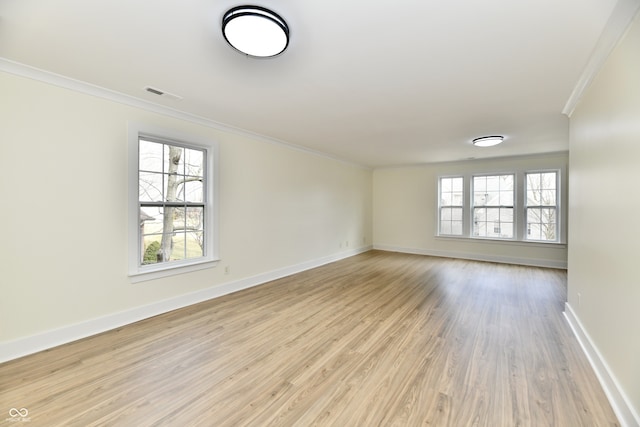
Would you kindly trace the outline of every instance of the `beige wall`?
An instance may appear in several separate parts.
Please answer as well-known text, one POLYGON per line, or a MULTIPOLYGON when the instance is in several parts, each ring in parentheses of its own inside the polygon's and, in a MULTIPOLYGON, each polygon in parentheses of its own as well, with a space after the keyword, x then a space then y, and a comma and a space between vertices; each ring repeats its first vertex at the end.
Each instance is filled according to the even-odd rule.
MULTIPOLYGON (((487 160, 477 160, 454 163, 442 163, 411 167, 376 169, 373 176, 374 188, 374 245, 379 248, 394 249, 418 253, 455 257, 558 267, 566 267, 567 257, 566 245, 557 245, 517 242, 502 242, 472 239, 454 239, 437 237, 437 176, 469 173, 498 172, 512 172, 516 170, 557 169, 566 169, 568 158, 566 153, 559 154, 487 160)), ((561 191, 561 198, 566 202, 566 191, 561 191)))
POLYGON ((0 322, 0 343, 14 340, 60 328, 295 265, 333 256, 371 244, 371 171, 357 166, 235 133, 227 132, 9 74, 0 73, 0 166, 1 222, 3 229, 0 250, 1 275, 0 322), (215 268, 139 283, 131 283, 127 274, 127 124, 129 120, 218 141, 220 145, 220 265, 215 268), (224 266, 229 266, 230 274, 224 275, 224 266))
POLYGON ((640 20, 639 16, 580 101, 570 121, 570 224, 568 261, 569 265, 569 304, 605 361, 636 413, 640 414, 640 276, 638 268, 640 257, 640 100, 640 20))

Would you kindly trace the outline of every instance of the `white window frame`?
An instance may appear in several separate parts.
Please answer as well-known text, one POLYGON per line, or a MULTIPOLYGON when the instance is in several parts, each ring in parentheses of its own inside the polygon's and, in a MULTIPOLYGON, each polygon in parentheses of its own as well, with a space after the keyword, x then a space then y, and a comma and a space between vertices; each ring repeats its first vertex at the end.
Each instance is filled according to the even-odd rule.
POLYGON ((516 173, 511 172, 501 173, 490 173, 472 174, 470 177, 469 189, 470 211, 470 216, 471 220, 470 227, 470 237, 476 239, 506 240, 509 241, 517 239, 517 207, 516 209, 517 199, 518 181, 516 173), (476 206, 474 199, 475 191, 476 191, 474 182, 475 178, 490 177, 494 177, 509 176, 513 176, 512 202, 514 202, 510 205, 482 205, 476 206), (482 236, 474 235, 475 209, 513 209, 513 228, 512 237, 482 236))
POLYGON ((128 123, 128 261, 129 267, 128 274, 132 282, 139 282, 214 267, 219 260, 218 201, 218 144, 214 141, 165 129, 137 123, 128 123), (142 251, 141 247, 139 202, 139 138, 146 138, 162 143, 201 150, 205 151, 204 220, 204 253, 203 257, 154 264, 141 265, 140 255, 142 251))
POLYGON ((537 170, 528 170, 524 172, 524 183, 523 196, 524 210, 523 214, 524 230, 524 241, 542 243, 551 242, 549 243, 559 242, 561 235, 561 197, 561 171, 558 169, 545 169, 537 170), (545 173, 556 173, 555 191, 556 193, 555 202, 554 206, 538 205, 528 206, 527 189, 528 184, 527 179, 527 174, 542 174, 545 173), (548 208, 552 206, 555 210, 555 240, 550 240, 532 239, 528 237, 528 231, 527 212, 529 208, 548 208))
POLYGON ((438 210, 437 227, 438 235, 445 236, 461 237, 465 235, 465 201, 464 203, 465 197, 464 198, 465 190, 465 180, 463 175, 448 175, 444 176, 438 176, 438 187, 437 191, 438 197, 438 210), (442 179, 455 179, 457 178, 462 179, 462 201, 460 205, 442 205, 442 179), (442 219, 441 217, 443 208, 462 208, 462 229, 461 234, 443 233, 441 227, 441 223, 442 219))
POLYGON ((462 173, 445 173, 436 176, 436 198, 435 233, 436 237, 445 240, 457 240, 494 242, 499 243, 531 246, 566 245, 566 216, 564 211, 567 201, 564 195, 566 185, 564 178, 566 166, 546 168, 537 168, 489 169, 482 168, 476 171, 466 171, 462 173), (514 238, 506 238, 473 236, 473 176, 491 176, 493 175, 514 175, 514 238), (556 241, 527 239, 526 208, 526 173, 543 173, 546 172, 556 172, 556 241), (440 178, 458 177, 464 176, 463 187, 464 194, 463 211, 463 235, 450 235, 440 233, 440 178))

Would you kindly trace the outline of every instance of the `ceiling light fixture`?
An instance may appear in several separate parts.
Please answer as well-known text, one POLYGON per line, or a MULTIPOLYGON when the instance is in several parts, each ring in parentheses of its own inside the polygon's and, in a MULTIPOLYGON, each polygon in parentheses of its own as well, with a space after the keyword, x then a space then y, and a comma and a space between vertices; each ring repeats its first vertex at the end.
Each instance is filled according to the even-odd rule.
POLYGON ((238 6, 227 11, 224 15, 222 21, 222 33, 227 42, 235 49, 248 56, 260 58, 274 57, 280 54, 287 48, 289 41, 289 28, 286 22, 276 13, 260 6, 238 6))
POLYGON ((503 136, 486 136, 482 137, 479 137, 472 140, 473 145, 480 147, 488 147, 497 145, 503 142, 504 138, 503 136))

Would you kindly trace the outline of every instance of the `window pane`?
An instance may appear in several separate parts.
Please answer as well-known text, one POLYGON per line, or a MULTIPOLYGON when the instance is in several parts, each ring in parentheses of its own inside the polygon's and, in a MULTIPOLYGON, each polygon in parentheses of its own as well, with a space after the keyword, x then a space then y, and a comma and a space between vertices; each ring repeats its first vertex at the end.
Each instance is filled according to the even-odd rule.
POLYGON ((452 178, 452 191, 461 193, 463 190, 463 179, 462 177, 452 178))
POLYGON ((529 208, 526 210, 527 214, 527 239, 532 240, 555 241, 556 239, 557 228, 556 217, 556 208, 529 208))
POLYGON ((501 208, 500 211, 500 220, 503 221, 509 222, 513 222, 513 218, 514 210, 513 208, 501 208))
POLYGON ((144 171, 163 172, 163 167, 162 161, 163 157, 163 144, 153 142, 140 139, 139 142, 139 170, 144 171))
POLYGON ((203 229, 204 209, 200 207, 188 207, 186 211, 186 229, 189 231, 199 231, 203 229))
POLYGON ((451 226, 451 234, 454 235, 462 235, 463 229, 462 225, 463 225, 462 221, 452 221, 451 226))
POLYGON ((180 260, 185 258, 186 237, 186 233, 182 232, 173 233, 172 237, 171 253, 170 260, 180 260))
POLYGON ((203 232, 187 232, 185 236, 186 238, 185 242, 186 244, 186 258, 196 258, 204 256, 203 232))
POLYGON ((544 173, 530 173, 526 174, 527 190, 527 206, 556 206, 557 202, 557 191, 556 187, 557 181, 557 172, 546 172, 544 173))
POLYGON ((184 148, 170 145, 164 145, 164 166, 163 173, 175 174, 184 175, 184 164, 182 160, 184 148))
POLYGON ((461 206, 463 205, 463 193, 461 192, 453 192, 452 195, 451 203, 452 205, 461 206))
POLYGON ((139 172, 139 200, 143 202, 148 201, 163 201, 163 175, 159 173, 151 173, 139 172))
POLYGON ((463 209, 461 208, 452 208, 451 211, 451 216, 452 220, 458 221, 462 221, 463 217, 463 209))
POLYGON ((499 177, 497 176, 488 176, 487 178, 486 176, 487 187, 487 191, 499 191, 500 189, 500 184, 499 177))
POLYGON ((442 208, 441 211, 441 215, 440 219, 442 220, 449 221, 451 220, 451 208, 442 208))
POLYGON ((500 209, 496 208, 489 208, 491 209, 486 209, 486 220, 489 221, 499 221, 499 213, 500 209))
POLYGON ((452 203, 452 194, 449 192, 445 192, 447 193, 442 193, 441 198, 441 206, 450 206, 452 203))
POLYGON ((543 190, 539 193, 541 193, 541 205, 550 206, 555 206, 556 204, 556 191, 554 190, 543 190))
POLYGON ((540 180, 541 184, 540 188, 545 189, 556 189, 557 176, 557 172, 547 172, 549 173, 544 173, 540 174, 540 180))
POLYGON ((440 225, 440 233, 443 234, 451 234, 451 221, 447 220, 441 220, 440 225))
POLYGON ((199 150, 185 149, 184 152, 185 175, 199 177, 203 177, 203 166, 204 152, 199 150))
POLYGON ((441 178, 441 192, 443 193, 452 191, 452 179, 450 178, 441 178))
POLYGON ((187 181, 181 187, 181 193, 179 199, 187 202, 198 203, 203 202, 203 183, 200 181, 187 181))
POLYGON ((513 197, 513 191, 500 191, 500 198, 499 205, 504 206, 513 206, 514 202, 513 197))

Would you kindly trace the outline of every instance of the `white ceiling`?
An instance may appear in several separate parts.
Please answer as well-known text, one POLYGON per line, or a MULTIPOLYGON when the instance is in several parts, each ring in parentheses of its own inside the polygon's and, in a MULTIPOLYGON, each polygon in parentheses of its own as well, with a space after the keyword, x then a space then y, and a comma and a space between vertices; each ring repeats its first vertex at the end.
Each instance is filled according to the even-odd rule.
POLYGON ((616 5, 616 0, 376 0, 261 0, 249 3, 271 8, 287 21, 292 32, 289 48, 280 57, 264 60, 248 59, 228 46, 221 35, 220 22, 225 11, 244 2, 236 0, 101 0, 0 0, 0 57, 147 100, 234 127, 372 167, 561 151, 568 150, 568 118, 562 113, 616 5), (507 140, 501 146, 482 149, 471 146, 470 139, 487 134, 504 134, 507 140), (149 85, 183 97, 180 101, 158 97, 144 91, 149 85))

